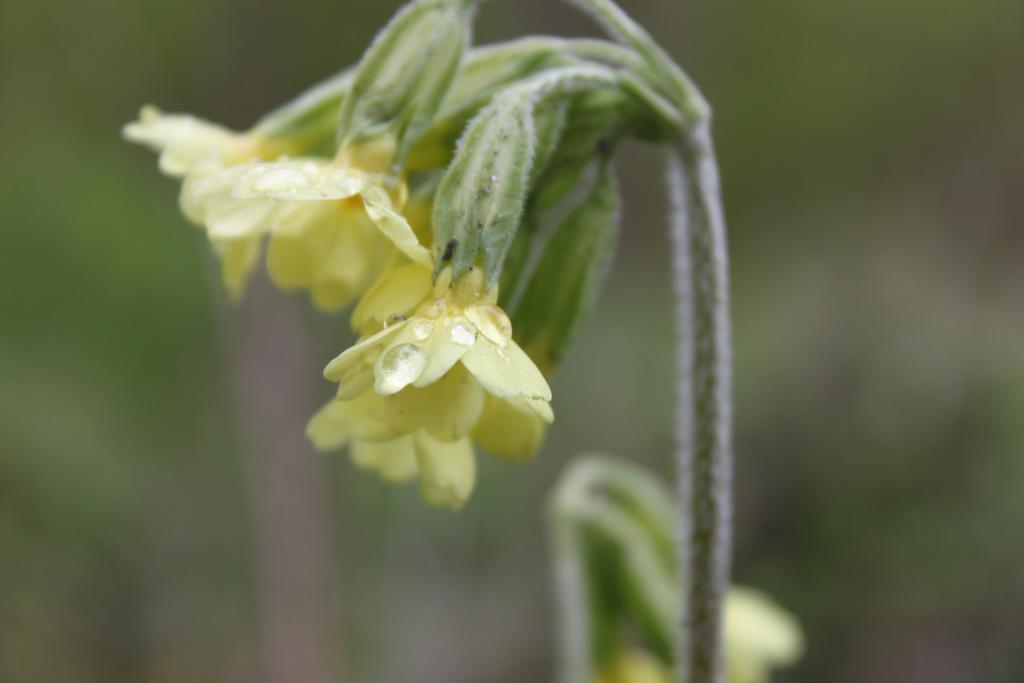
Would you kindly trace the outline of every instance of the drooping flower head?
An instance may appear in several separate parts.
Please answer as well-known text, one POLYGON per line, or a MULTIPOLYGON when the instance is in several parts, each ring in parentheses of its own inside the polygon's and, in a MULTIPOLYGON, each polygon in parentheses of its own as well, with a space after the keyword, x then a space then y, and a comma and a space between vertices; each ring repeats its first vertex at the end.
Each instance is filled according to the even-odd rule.
POLYGON ((163 114, 154 107, 145 107, 138 120, 125 126, 125 137, 160 152, 160 167, 166 174, 183 179, 180 203, 183 213, 194 223, 205 228, 214 250, 221 256, 224 283, 233 296, 239 296, 259 259, 265 236, 271 236, 266 262, 270 276, 280 288, 309 290, 315 304, 324 311, 344 308, 376 279, 394 245, 411 259, 429 263, 429 256, 400 212, 405 196, 405 183, 393 181, 385 174, 394 150, 385 138, 341 149, 333 160, 314 157, 290 158, 286 155, 303 152, 306 139, 264 135, 258 127, 242 134, 192 116, 163 114))
POLYGON ((488 449, 508 457, 529 458, 538 443, 543 424, 552 422, 551 391, 543 375, 513 339, 509 317, 496 305, 497 289, 485 290, 485 277, 475 268, 453 283, 448 269, 432 285, 429 268, 410 262, 388 272, 366 295, 353 314, 354 327, 366 336, 327 365, 325 377, 340 384, 337 397, 316 415, 309 425, 309 435, 319 448, 336 448, 350 443, 355 462, 379 470, 386 478, 407 479, 419 474, 425 497, 434 504, 457 508, 463 506, 473 487, 472 441, 483 442, 488 449))

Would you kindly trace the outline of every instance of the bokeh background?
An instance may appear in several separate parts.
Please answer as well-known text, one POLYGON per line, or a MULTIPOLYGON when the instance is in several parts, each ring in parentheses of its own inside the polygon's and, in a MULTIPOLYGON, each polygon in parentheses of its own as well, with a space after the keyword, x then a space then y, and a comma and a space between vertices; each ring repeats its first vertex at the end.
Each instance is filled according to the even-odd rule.
MULTIPOLYGON (((670 476, 672 311, 665 250, 660 155, 641 146, 628 148, 620 166, 627 194, 621 250, 599 311, 554 381, 558 419, 540 459, 528 467, 486 459, 475 498, 460 515, 425 508, 414 489, 390 489, 338 456, 309 454, 295 428, 330 391, 318 369, 348 342, 345 319, 316 316, 305 301, 258 284, 240 308, 227 305, 204 240, 177 214, 175 184, 158 175, 150 153, 122 142, 118 131, 145 101, 244 127, 264 111, 356 58, 398 2, 191 0, 0 0, 0 680, 5 683, 498 682, 551 680, 554 630, 543 512, 544 497, 569 459, 587 449, 618 453, 670 476)), ((1024 680, 1024 92, 1024 5, 1017 0, 686 0, 623 0, 699 81, 714 106, 733 256, 737 411, 736 581, 765 589, 798 615, 807 632, 808 653, 780 682, 1016 682, 1024 680)), ((570 7, 548 0, 490 2, 478 19, 478 43, 528 32, 595 33, 570 7)))

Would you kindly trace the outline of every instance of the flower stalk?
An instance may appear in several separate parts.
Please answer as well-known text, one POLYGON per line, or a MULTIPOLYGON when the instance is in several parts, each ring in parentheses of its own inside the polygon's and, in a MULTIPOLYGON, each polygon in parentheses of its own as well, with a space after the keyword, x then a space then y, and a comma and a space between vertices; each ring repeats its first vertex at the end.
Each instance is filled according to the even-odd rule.
POLYGON ((673 276, 677 300, 678 370, 676 434, 678 447, 676 456, 678 508, 679 558, 683 579, 683 616, 679 631, 679 680, 689 683, 724 683, 723 608, 730 572, 732 493, 731 394, 731 336, 728 309, 728 273, 724 218, 721 204, 718 173, 708 121, 693 128, 684 140, 667 155, 670 204, 670 233, 673 251, 673 276))
POLYGON ((677 300, 677 373, 676 454, 679 548, 682 588, 682 618, 678 632, 678 680, 683 683, 724 683, 723 613, 730 572, 732 498, 731 335, 729 318, 728 257, 718 169, 710 129, 710 107, 694 83, 644 29, 625 14, 612 0, 571 0, 595 18, 613 37, 634 50, 661 91, 677 108, 682 119, 682 132, 676 145, 670 145, 667 162, 674 289, 677 300))

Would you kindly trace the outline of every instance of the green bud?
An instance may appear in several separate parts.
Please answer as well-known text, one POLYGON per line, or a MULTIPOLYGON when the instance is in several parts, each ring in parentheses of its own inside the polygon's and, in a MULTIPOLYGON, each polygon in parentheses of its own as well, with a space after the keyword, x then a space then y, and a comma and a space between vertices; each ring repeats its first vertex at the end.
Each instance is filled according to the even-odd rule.
POLYGON ((619 203, 618 189, 607 163, 602 163, 592 190, 566 218, 553 234, 514 312, 514 325, 520 343, 535 355, 540 354, 539 363, 552 367, 560 360, 574 335, 591 314, 602 288, 614 249, 618 229, 619 203))
MULTIPOLYGON (((630 462, 593 455, 576 461, 561 478, 549 505, 561 621, 562 681, 590 681, 625 651, 639 646, 655 656, 668 671, 676 659, 674 639, 681 601, 675 534, 676 508, 667 491, 654 476, 630 462), (627 636, 632 631, 638 638, 627 636)), ((730 589, 725 608, 725 635, 729 682, 753 683, 768 681, 774 669, 789 665, 801 656, 804 639, 798 622, 765 594, 754 589, 735 586, 730 589)))
MULTIPOLYGON (((507 252, 517 230, 528 193, 538 144, 538 117, 548 102, 587 91, 619 87, 620 81, 615 72, 602 67, 589 66, 554 69, 541 73, 502 92, 473 119, 459 142, 457 153, 438 191, 433 220, 436 252, 435 274, 450 263, 456 278, 475 265, 482 265, 486 272, 489 286, 497 282, 507 252)), ((552 140, 559 128, 556 115, 549 131, 540 131, 552 140)))
POLYGON ((507 250, 518 227, 528 187, 536 140, 531 100, 516 96, 516 91, 506 91, 475 118, 460 141, 456 156, 439 188, 435 203, 433 222, 436 254, 435 274, 450 263, 454 279, 476 264, 481 251, 489 285, 494 285, 507 250))
POLYGON ((337 136, 343 147, 355 149, 368 143, 378 143, 380 138, 389 138, 394 149, 390 163, 394 166, 403 162, 413 144, 432 121, 458 72, 470 36, 470 25, 476 2, 472 0, 419 0, 405 6, 380 33, 364 55, 356 71, 350 91, 343 104, 337 136))
POLYGON ((593 673, 612 663, 628 644, 625 635, 629 626, 637 629, 646 647, 669 667, 673 659, 673 638, 678 607, 673 533, 674 509, 670 498, 652 477, 633 465, 600 457, 589 457, 575 463, 561 480, 551 501, 550 512, 563 621, 564 680, 593 680, 593 673))

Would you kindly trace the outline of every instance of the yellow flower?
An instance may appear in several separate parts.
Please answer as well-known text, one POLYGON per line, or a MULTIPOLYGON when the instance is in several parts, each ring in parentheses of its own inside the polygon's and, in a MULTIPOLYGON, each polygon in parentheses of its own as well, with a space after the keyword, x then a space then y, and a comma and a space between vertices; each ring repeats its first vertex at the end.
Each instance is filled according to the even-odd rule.
POLYGON ((734 586, 729 592, 725 607, 725 636, 728 683, 768 683, 773 669, 793 663, 800 657, 803 649, 803 637, 799 626, 795 619, 762 592, 754 589, 734 586))
POLYGON ((350 444, 357 464, 377 470, 388 479, 408 479, 418 473, 427 502, 459 509, 471 493, 475 474, 471 444, 474 439, 495 453, 525 460, 538 445, 543 424, 553 420, 550 389, 542 374, 513 339, 510 320, 496 304, 496 290, 486 291, 482 272, 474 269, 452 284, 448 269, 431 285, 429 267, 410 262, 386 273, 367 293, 353 313, 353 324, 365 337, 326 366, 325 377, 340 384, 337 397, 312 419, 308 433, 318 448, 327 449, 350 444), (395 465, 415 461, 417 468, 395 465))
MULTIPOLYGON (((773 669, 790 664, 798 659, 803 649, 802 635, 796 620, 760 591, 750 588, 733 586, 728 593, 725 606, 725 642, 728 683, 769 683, 773 669)), ((671 679, 670 672, 666 665, 642 650, 632 649, 624 652, 609 666, 596 675, 593 683, 668 683, 671 679)))
POLYGON ((406 189, 399 182, 390 193, 382 172, 393 152, 392 145, 373 140, 358 149, 341 150, 336 159, 302 158, 290 159, 282 155, 293 152, 283 140, 267 138, 254 132, 239 133, 187 115, 166 115, 149 106, 125 130, 125 137, 159 151, 162 171, 183 179, 180 202, 183 213, 193 222, 205 228, 215 251, 221 256, 224 285, 237 298, 258 261, 264 238, 270 236, 267 265, 270 276, 281 289, 307 289, 319 309, 337 310, 346 306, 369 286, 382 270, 393 245, 410 259, 427 264, 431 258, 400 211, 406 189))
POLYGON ((596 675, 593 683, 671 683, 670 672, 654 657, 639 649, 632 649, 624 652, 607 668, 596 675))
MULTIPOLYGON (((248 163, 227 167, 208 175, 196 174, 186 179, 182 197, 182 209, 190 219, 205 226, 213 243, 259 243, 266 234, 270 235, 267 265, 271 277, 281 289, 309 289, 317 306, 325 310, 337 310, 346 306, 370 285, 383 267, 392 244, 412 260, 429 265, 430 256, 398 209, 403 200, 404 189, 399 185, 393 197, 385 188, 384 178, 334 161, 302 158, 248 163)), ((229 287, 242 284, 229 282, 229 287)))

